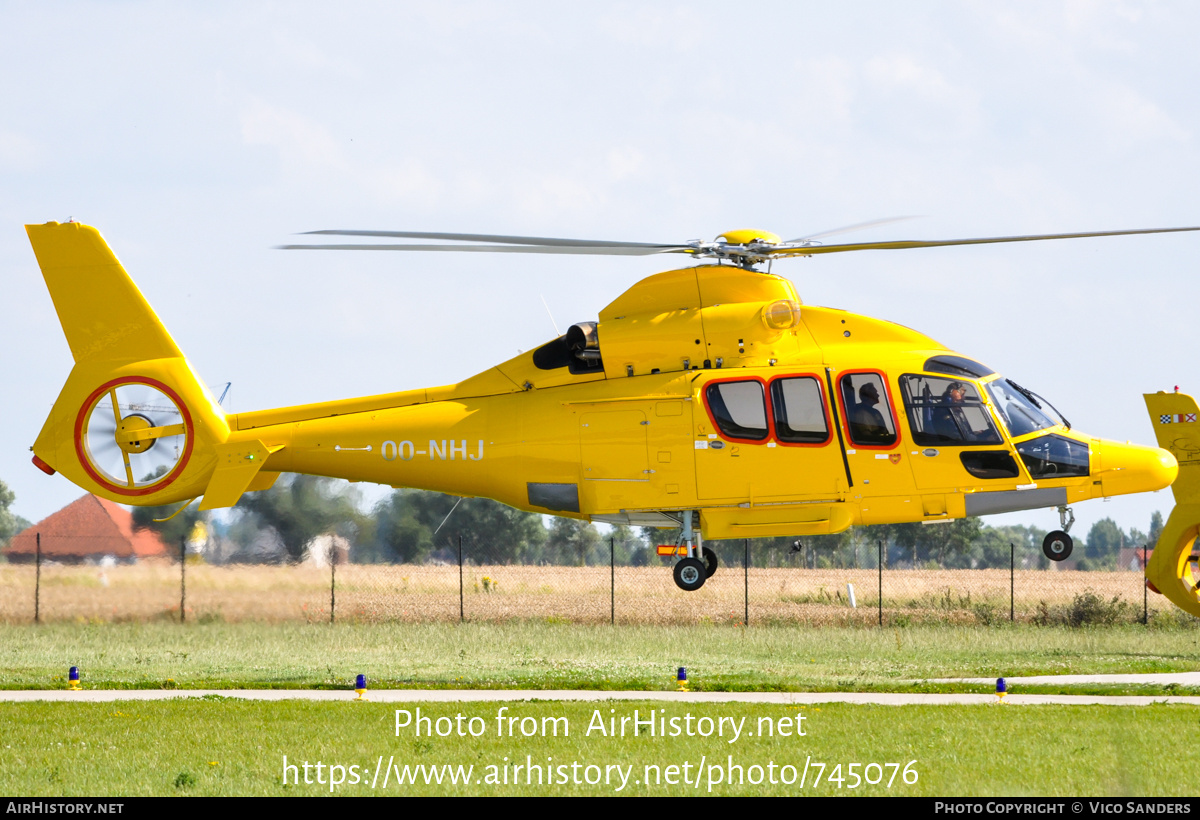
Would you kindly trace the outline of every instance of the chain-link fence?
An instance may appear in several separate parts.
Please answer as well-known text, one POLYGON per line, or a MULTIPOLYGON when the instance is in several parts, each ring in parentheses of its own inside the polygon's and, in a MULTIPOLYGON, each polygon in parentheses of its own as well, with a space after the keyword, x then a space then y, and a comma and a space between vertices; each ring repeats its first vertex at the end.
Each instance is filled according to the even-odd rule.
POLYGON ((1077 571, 1046 561, 1038 548, 1012 545, 1008 569, 943 569, 930 560, 922 564, 881 543, 845 545, 831 551, 768 548, 750 541, 708 542, 719 558, 719 567, 698 591, 684 592, 673 583, 670 561, 645 550, 628 553, 611 540, 581 556, 576 566, 503 563, 485 547, 449 544, 424 564, 363 564, 328 561, 324 563, 211 565, 181 550, 179 560, 69 564, 46 560, 45 555, 69 552, 44 543, 32 562, 0 564, 0 620, 11 623, 38 621, 118 622, 125 621, 405 622, 510 621, 634 624, 688 624, 699 623, 843 625, 934 623, 992 624, 1010 620, 1048 624, 1147 622, 1174 608, 1159 595, 1147 593, 1139 564, 1106 571, 1077 571))

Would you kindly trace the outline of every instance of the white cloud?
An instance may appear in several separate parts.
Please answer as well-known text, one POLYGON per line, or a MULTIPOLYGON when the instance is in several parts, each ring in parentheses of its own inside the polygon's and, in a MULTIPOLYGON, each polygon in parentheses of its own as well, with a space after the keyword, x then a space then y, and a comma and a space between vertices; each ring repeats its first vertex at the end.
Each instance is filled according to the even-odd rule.
POLYGON ((416 159, 408 158, 399 162, 366 174, 358 173, 362 176, 364 185, 374 192, 382 202, 402 202, 406 205, 425 210, 441 205, 447 194, 445 182, 424 163, 416 159))
POLYGON ((1165 141, 1184 143, 1190 141, 1191 133, 1155 102, 1128 85, 1123 83, 1108 86, 1094 96, 1097 117, 1102 124, 1104 137, 1111 147, 1126 148, 1141 144, 1165 141))
POLYGON ((864 67, 864 73, 867 79, 877 85, 897 90, 913 92, 922 98, 940 100, 954 97, 954 89, 941 73, 927 65, 923 65, 910 55, 904 54, 894 54, 886 56, 878 56, 868 60, 864 67))
POLYGON ((21 134, 0 129, 0 170, 11 171, 32 171, 38 167, 42 153, 41 146, 33 140, 21 134))
POLYGON ((548 223, 565 212, 594 212, 604 199, 598 194, 595 186, 575 175, 553 174, 523 180, 517 189, 513 191, 513 203, 532 221, 542 221, 548 223))
POLYGON ((244 110, 241 118, 242 136, 246 143, 252 145, 265 145, 275 148, 285 164, 298 163, 308 167, 319 166, 342 169, 348 164, 335 138, 324 126, 300 114, 256 100, 244 110))
POLYGON ((610 180, 623 180, 638 174, 644 166, 645 158, 642 153, 635 148, 627 146, 613 148, 608 152, 607 161, 610 180))
POLYGON ((968 85, 953 82, 930 62, 905 53, 891 53, 870 58, 863 66, 863 76, 872 95, 872 114, 878 114, 899 131, 925 142, 936 142, 948 139, 960 139, 977 131, 982 120, 979 102, 980 92, 968 85))

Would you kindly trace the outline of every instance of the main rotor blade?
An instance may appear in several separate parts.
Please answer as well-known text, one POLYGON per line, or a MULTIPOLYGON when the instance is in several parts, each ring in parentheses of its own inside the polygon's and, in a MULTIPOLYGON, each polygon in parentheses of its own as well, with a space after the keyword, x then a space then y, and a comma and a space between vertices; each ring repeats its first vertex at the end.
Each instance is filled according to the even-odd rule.
POLYGON ((587 240, 483 234, 357 230, 320 230, 307 232, 301 235, 326 235, 423 239, 433 239, 466 242, 484 242, 506 244, 560 247, 625 247, 654 248, 675 247, 660 244, 597 240, 587 240))
POLYGON ((808 235, 795 239, 787 240, 788 243, 801 243, 827 237, 851 232, 917 218, 916 216, 899 216, 897 217, 883 218, 849 225, 818 233, 808 235))
POLYGON ((382 251, 463 252, 610 255, 626 255, 633 256, 669 253, 695 253, 695 248, 688 246, 656 245, 651 246, 623 245, 614 243, 613 245, 576 245, 562 246, 528 245, 365 245, 342 244, 322 245, 290 245, 276 246, 277 249, 292 250, 359 250, 382 251))
POLYGON ((1200 227, 1183 227, 1181 228, 1145 229, 1018 236, 945 240, 914 240, 792 247, 781 247, 766 251, 768 256, 806 255, 875 249, 899 249, 1033 241, 1060 239, 1200 231, 1200 227))

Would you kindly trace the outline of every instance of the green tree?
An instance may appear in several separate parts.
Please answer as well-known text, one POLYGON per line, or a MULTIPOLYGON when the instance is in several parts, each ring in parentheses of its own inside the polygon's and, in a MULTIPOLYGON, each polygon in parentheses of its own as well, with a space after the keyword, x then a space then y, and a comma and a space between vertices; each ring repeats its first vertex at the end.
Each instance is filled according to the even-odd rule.
POLYGON ((398 490, 375 509, 375 540, 381 560, 408 562, 423 561, 440 554, 441 559, 456 561, 459 538, 463 542, 463 561, 478 564, 540 563, 543 559, 547 534, 540 515, 515 509, 487 498, 461 498, 445 494, 414 490, 398 490))
POLYGON ((30 522, 12 512, 10 507, 15 500, 15 494, 4 482, 0 480, 0 545, 4 545, 14 535, 30 526, 30 522))
MULTIPOLYGON (((576 519, 556 517, 551 526, 549 536, 549 544, 553 553, 562 557, 564 563, 575 563, 582 567, 590 563, 600 563, 597 552, 601 542, 599 534, 592 523, 576 519)), ((604 550, 606 558, 608 550, 604 550)))
POLYGON ((149 529, 157 534, 170 549, 178 549, 182 539, 191 533, 197 521, 208 519, 208 513, 199 511, 197 502, 192 502, 180 513, 180 503, 151 507, 134 507, 132 512, 134 527, 140 529, 149 529))
POLYGON ((634 528, 624 525, 614 525, 609 536, 613 542, 614 559, 616 563, 625 565, 640 566, 648 565, 653 553, 646 541, 634 528))
POLYGON ((1149 534, 1148 532, 1147 537, 1146 546, 1153 548, 1156 544, 1164 526, 1164 522, 1161 512, 1155 511, 1151 517, 1149 534))
POLYGON ((1080 569, 1097 569, 1103 567, 1113 567, 1119 549, 1125 544, 1126 536, 1119 526, 1110 518, 1105 518, 1096 522, 1089 530, 1083 552, 1083 556, 1086 562, 1080 564, 1080 569))
POLYGON ((432 529, 418 517, 418 512, 409 491, 397 490, 376 505, 372 513, 375 536, 368 551, 359 553, 354 560, 366 563, 390 562, 401 563, 419 563, 425 561, 433 548, 432 529))
POLYGON ((303 559, 305 546, 316 536, 333 532, 355 543, 365 519, 357 508, 356 495, 346 482, 323 477, 293 474, 284 474, 271 489, 243 495, 236 508, 261 528, 270 528, 277 533, 290 559, 295 561, 303 559))

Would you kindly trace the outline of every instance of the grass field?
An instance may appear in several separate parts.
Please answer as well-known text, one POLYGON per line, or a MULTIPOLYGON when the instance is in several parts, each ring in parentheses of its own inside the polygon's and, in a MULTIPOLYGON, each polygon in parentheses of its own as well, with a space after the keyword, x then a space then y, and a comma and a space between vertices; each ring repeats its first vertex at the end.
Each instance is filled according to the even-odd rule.
MULTIPOLYGON (((664 567, 594 567, 467 566, 463 573, 462 616, 468 621, 559 620, 575 623, 666 624, 742 623, 748 615, 750 624, 863 625, 878 621, 879 578, 875 569, 751 569, 747 579, 740 566, 723 566, 699 591, 690 594, 679 591, 664 567), (847 583, 854 586, 858 608, 848 605, 847 583)), ((186 572, 186 619, 200 621, 329 622, 331 600, 331 571, 301 566, 188 566, 186 572)), ((178 620, 180 616, 180 567, 175 563, 109 567, 52 565, 41 568, 40 616, 43 621, 104 622, 178 620)), ((459 568, 455 565, 346 565, 337 568, 334 589, 336 619, 355 622, 456 622, 460 619, 459 568)), ((1009 620, 1010 578, 1007 570, 890 570, 883 573, 883 614, 886 623, 939 622, 987 624, 1009 620)), ((1128 622, 1142 619, 1143 587, 1140 573, 1019 570, 1011 581, 1016 619, 1026 622, 1070 607, 1077 596, 1088 594, 1105 605, 1112 620, 1128 622)), ((0 623, 29 623, 34 617, 34 567, 0 564, 0 623)), ((1148 596, 1151 614, 1173 610, 1159 595, 1148 596)))
POLYGON ((498 703, 418 704, 434 736, 416 736, 411 725, 396 731, 396 709, 415 715, 418 705, 361 703, 261 702, 192 699, 179 701, 88 704, 0 704, 0 786, 6 794, 31 796, 118 795, 507 795, 520 794, 684 796, 698 794, 1010 796, 1193 796, 1194 731, 1200 707, 944 706, 785 706, 643 702, 509 704, 505 717, 518 717, 510 736, 496 736, 498 703), (604 736, 595 729, 597 719, 632 717, 635 710, 678 721, 679 736, 629 736, 604 736), (460 713, 465 738, 449 728, 460 713))
MULTIPOLYGON (((68 666, 80 666, 85 688, 325 688, 346 690, 346 703, 252 702, 220 698, 101 703, 0 703, 0 791, 25 796, 300 795, 337 794, 537 795, 836 794, 966 796, 1188 796, 1199 707, 940 706, 788 706, 630 702, 509 704, 509 717, 532 718, 530 735, 495 736, 497 703, 419 704, 435 736, 395 733, 396 709, 416 710, 416 705, 351 702, 353 675, 367 674, 371 688, 549 688, 673 690, 675 667, 687 666, 693 690, 898 691, 985 691, 991 687, 915 682, 925 678, 1073 673, 1192 671, 1200 667, 1200 631, 1189 621, 1163 619, 1149 626, 1084 627, 923 625, 813 629, 786 623, 749 628, 717 623, 688 626, 577 625, 543 620, 455 623, 209 623, 141 622, 0 625, 0 688, 63 688, 68 666), (706 717, 729 730, 742 717, 753 736, 610 737, 586 731, 595 718, 628 717, 661 708, 660 717, 706 717), (805 737, 758 734, 761 717, 793 730, 800 714, 805 717, 805 737), (565 718, 570 736, 543 736, 546 718, 565 718), (450 727, 458 713, 478 737, 458 737, 450 727), (538 783, 530 763, 552 782, 538 783)), ((1042 687, 1014 690, 1197 695, 1183 687, 1042 687)))
MULTIPOLYGON (((347 703, 249 702, 215 698, 153 702, 0 704, 0 790, 25 795, 329 795, 331 772, 338 772, 335 794, 636 794, 802 794, 1163 796, 1195 794, 1179 764, 1196 759, 1192 743, 1200 707, 921 707, 705 705, 618 702, 511 704, 509 715, 567 718, 570 737, 396 737, 394 704, 349 703, 354 675, 367 674, 371 688, 673 690, 676 667, 687 667, 693 691, 988 691, 990 686, 922 683, 924 679, 1074 673, 1172 672, 1200 670, 1200 622, 1162 610, 1149 623, 1072 628, 1029 623, 1038 611, 1067 611, 1080 593, 1049 582, 1086 578, 1101 613, 1130 615, 1129 573, 1018 573, 1018 624, 1007 623, 1007 572, 891 572, 884 577, 885 628, 875 626, 872 571, 755 570, 750 576, 751 627, 743 625, 742 573, 721 571, 697 595, 684 596, 661 568, 617 570, 616 627, 610 625, 607 569, 476 567, 463 574, 465 623, 458 623, 458 567, 338 567, 337 624, 329 624, 329 571, 297 567, 188 567, 188 622, 179 624, 178 566, 92 567, 44 567, 41 625, 27 622, 30 568, 0 568, 0 688, 64 688, 68 666, 80 666, 85 688, 138 689, 319 688, 347 690, 347 703), (615 716, 666 708, 662 716, 736 720, 806 716, 806 737, 608 737, 582 734, 595 716, 615 716), (860 610, 850 610, 844 598, 847 578, 859 591, 860 610), (554 783, 532 783, 532 762, 554 783), (397 773, 375 780, 376 767, 397 773)), ((1039 686, 1015 691, 1120 694, 1200 694, 1182 686, 1039 686)), ((498 704, 420 704, 424 715, 493 721, 498 704)))
POLYGON ((747 628, 725 625, 675 626, 595 626, 533 622, 445 624, 156 624, 50 624, 0 627, 0 688, 63 688, 68 666, 79 666, 87 688, 350 688, 355 674, 367 674, 374 688, 673 689, 675 668, 686 666, 695 688, 704 690, 855 691, 981 691, 978 687, 913 683, 928 678, 1193 671, 1200 668, 1200 630, 1187 626, 1128 626, 1078 629, 1024 625, 816 629, 787 625, 747 628))

